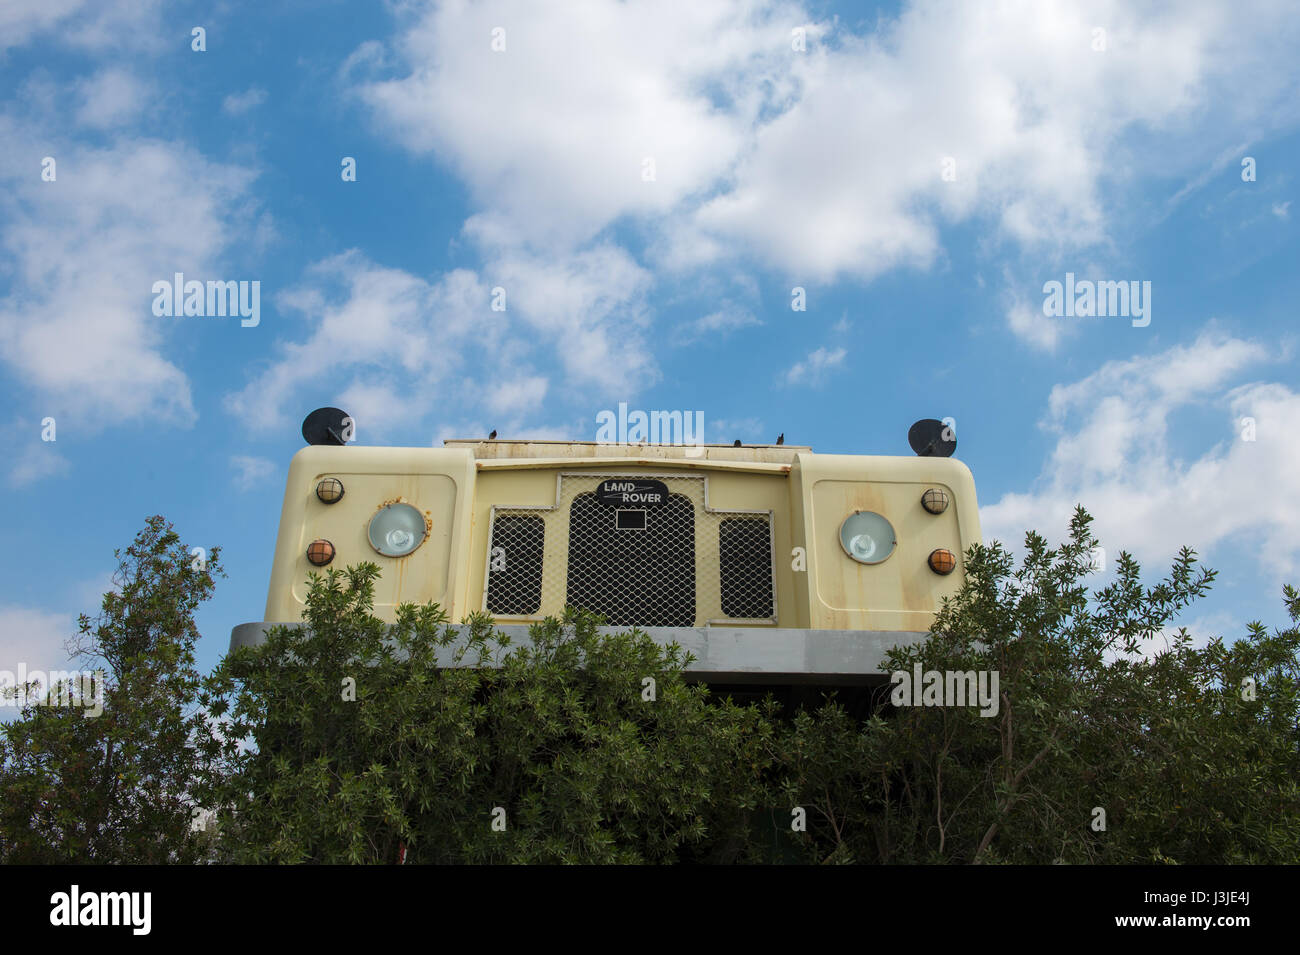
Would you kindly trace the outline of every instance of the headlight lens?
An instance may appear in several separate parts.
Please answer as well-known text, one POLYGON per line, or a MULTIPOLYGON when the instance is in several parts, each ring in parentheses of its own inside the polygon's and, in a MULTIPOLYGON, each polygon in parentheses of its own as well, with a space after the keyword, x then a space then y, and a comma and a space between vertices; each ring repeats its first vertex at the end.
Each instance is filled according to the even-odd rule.
POLYGON ((866 564, 876 564, 884 561, 892 554, 896 544, 896 536, 890 522, 880 514, 868 511, 858 511, 846 518, 840 528, 840 542, 846 553, 854 560, 866 564))
POLYGON ((925 491, 922 497, 922 503, 925 510, 932 514, 941 514, 947 509, 950 499, 946 491, 940 488, 930 488, 925 491))
POLYGON ((317 483, 316 492, 318 499, 327 504, 332 504, 341 499, 344 493, 343 483, 338 478, 325 478, 317 483))
POLYGON ((316 539, 309 546, 307 550, 307 559, 315 566, 324 566, 329 564, 335 556, 335 549, 333 543, 326 539, 316 539))
POLYGON ((403 503, 386 505, 371 518, 368 530, 368 538, 371 545, 381 555, 392 557, 402 557, 414 551, 422 542, 426 534, 425 517, 413 506, 403 503))
POLYGON ((928 558, 928 565, 936 574, 945 575, 951 574, 956 567, 956 559, 954 554, 946 548, 940 548, 933 551, 928 558))

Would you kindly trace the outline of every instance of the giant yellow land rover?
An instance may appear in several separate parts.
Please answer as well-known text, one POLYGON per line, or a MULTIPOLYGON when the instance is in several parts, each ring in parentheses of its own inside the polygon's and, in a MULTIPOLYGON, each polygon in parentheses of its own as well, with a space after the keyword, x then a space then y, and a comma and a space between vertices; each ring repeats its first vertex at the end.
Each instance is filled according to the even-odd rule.
POLYGON ((891 645, 918 640, 927 632, 943 596, 956 593, 964 576, 963 553, 980 535, 974 480, 966 465, 948 456, 956 443, 939 420, 918 421, 909 435, 916 457, 816 454, 809 447, 785 445, 681 445, 501 440, 448 440, 441 449, 350 446, 342 433, 343 411, 321 408, 303 426, 308 445, 295 455, 289 469, 264 620, 234 628, 231 647, 260 641, 267 626, 300 621, 310 571, 370 561, 379 564, 375 613, 391 621, 399 603, 436 601, 457 621, 472 611, 486 611, 509 633, 571 606, 602 614, 613 631, 637 626, 665 644, 673 640, 696 657, 689 674, 708 683, 833 685, 880 677, 881 656, 891 645))

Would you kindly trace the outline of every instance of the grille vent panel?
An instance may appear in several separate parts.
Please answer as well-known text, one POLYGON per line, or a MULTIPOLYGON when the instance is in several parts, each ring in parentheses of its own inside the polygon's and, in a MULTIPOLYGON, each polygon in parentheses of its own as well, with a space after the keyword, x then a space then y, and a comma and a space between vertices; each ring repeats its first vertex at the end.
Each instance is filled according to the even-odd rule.
POLYGON ((682 494, 670 494, 666 505, 644 511, 646 529, 618 529, 618 510, 599 503, 594 493, 580 494, 570 506, 567 604, 604 615, 611 626, 693 626, 695 621, 695 517, 692 502, 682 494))
POLYGON ((774 616, 773 600, 770 521, 766 518, 746 517, 742 518, 724 518, 720 521, 719 536, 721 607, 723 615, 732 618, 766 618, 774 616))
POLYGON ((499 514, 494 521, 489 556, 489 584, 487 590, 486 609, 490 614, 507 616, 537 615, 541 606, 545 528, 544 518, 535 515, 499 514))
POLYGON ((561 614, 567 605, 604 615, 611 626, 700 626, 731 621, 775 625, 776 619, 771 512, 713 510, 707 504, 707 480, 703 475, 591 472, 558 474, 556 505, 549 507, 493 507, 483 609, 497 617, 532 619, 561 614), (666 504, 635 511, 600 504, 594 492, 601 481, 613 478, 653 478, 666 484, 669 494, 666 504))

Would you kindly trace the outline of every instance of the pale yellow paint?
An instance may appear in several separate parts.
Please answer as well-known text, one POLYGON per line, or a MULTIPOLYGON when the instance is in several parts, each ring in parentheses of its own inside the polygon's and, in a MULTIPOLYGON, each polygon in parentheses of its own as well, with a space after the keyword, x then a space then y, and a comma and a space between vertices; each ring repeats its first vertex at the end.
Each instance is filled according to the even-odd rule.
MULTIPOLYGON (((313 538, 328 538, 338 550, 333 568, 372 560, 382 568, 376 592, 376 614, 392 621, 397 603, 438 601, 456 621, 482 606, 492 508, 556 508, 560 474, 590 474, 593 484, 607 474, 670 475, 707 479, 709 510, 771 512, 773 523, 777 619, 749 624, 784 627, 925 631, 943 595, 955 593, 963 580, 962 551, 981 538, 974 482, 966 466, 953 459, 817 454, 798 446, 706 446, 695 451, 677 446, 625 446, 575 442, 448 441, 446 448, 307 447, 296 453, 289 471, 265 616, 268 621, 300 620, 309 565, 304 553, 313 538), (380 556, 365 537, 369 519, 386 501, 402 499, 426 513, 432 532, 414 553, 401 560, 380 556), (839 525, 847 515, 858 509, 878 511, 892 522, 899 540, 895 552, 880 565, 861 565, 849 559, 838 542, 839 525), (958 554, 959 568, 946 578, 930 572, 925 559, 938 546, 958 554), (945 487, 953 501, 944 515, 929 515, 919 502, 928 487, 945 487), (344 499, 330 506, 316 499, 315 485, 323 477, 338 477, 345 485, 344 499), (806 547, 807 572, 792 570, 794 547, 806 547)), ((545 560, 562 562, 567 549, 567 522, 548 524, 545 560)), ((697 567, 717 566, 717 542, 697 533, 697 567)), ((701 590, 696 604, 703 616, 716 601, 701 590)), ((703 481, 690 481, 682 487, 700 488, 696 511, 703 514, 703 481)))

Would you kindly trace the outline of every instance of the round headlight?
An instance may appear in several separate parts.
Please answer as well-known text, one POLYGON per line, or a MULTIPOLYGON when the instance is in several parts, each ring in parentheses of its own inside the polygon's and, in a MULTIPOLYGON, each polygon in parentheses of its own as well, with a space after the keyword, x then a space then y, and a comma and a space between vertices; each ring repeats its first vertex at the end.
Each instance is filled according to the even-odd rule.
POLYGON ((840 528, 840 542, 846 553, 854 560, 866 564, 876 564, 884 561, 892 554, 896 544, 896 537, 890 522, 880 514, 868 511, 858 511, 846 518, 840 528))
POLYGON ((392 557, 402 557, 414 551, 422 542, 426 534, 425 517, 413 506, 402 502, 383 507, 369 520, 368 537, 371 546, 382 555, 392 557))

